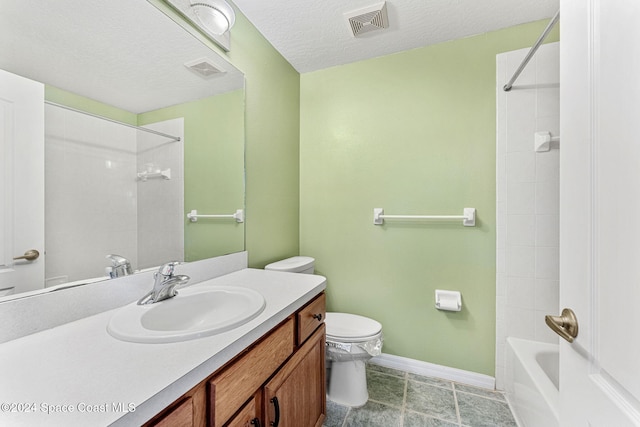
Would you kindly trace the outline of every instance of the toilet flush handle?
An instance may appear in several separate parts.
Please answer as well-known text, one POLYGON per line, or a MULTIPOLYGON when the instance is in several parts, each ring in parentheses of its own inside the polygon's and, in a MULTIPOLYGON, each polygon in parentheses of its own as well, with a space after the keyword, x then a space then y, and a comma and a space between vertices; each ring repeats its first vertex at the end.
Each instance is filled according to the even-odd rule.
POLYGON ((322 321, 322 313, 317 313, 319 314, 314 314, 313 313, 312 318, 319 320, 317 321, 322 321))

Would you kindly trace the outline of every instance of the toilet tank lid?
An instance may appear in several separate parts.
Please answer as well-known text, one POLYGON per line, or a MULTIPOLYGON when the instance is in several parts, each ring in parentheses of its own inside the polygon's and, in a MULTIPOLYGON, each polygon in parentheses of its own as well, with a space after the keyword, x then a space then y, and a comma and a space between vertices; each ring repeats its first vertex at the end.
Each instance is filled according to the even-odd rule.
POLYGON ((300 272, 305 270, 313 266, 315 261, 314 258, 305 256, 295 256, 290 258, 289 258, 269 264, 265 266, 265 270, 269 270, 289 272, 300 272))

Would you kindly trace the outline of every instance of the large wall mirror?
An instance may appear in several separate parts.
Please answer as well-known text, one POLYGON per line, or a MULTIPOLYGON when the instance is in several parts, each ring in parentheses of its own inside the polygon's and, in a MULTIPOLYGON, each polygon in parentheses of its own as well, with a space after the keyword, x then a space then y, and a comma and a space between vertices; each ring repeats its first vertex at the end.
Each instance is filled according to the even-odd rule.
POLYGON ((11 79, 0 84, 0 117, 4 136, 0 141, 0 193, 0 301, 46 289, 62 289, 107 278, 122 273, 114 268, 120 257, 127 258, 134 272, 154 267, 170 260, 194 261, 244 250, 244 223, 230 216, 244 209, 244 76, 240 71, 148 1, 114 0, 67 0, 59 2, 28 0, 0 0, 0 79, 25 78, 44 88, 43 100, 33 115, 27 114, 26 131, 43 128, 43 153, 36 153, 38 147, 22 158, 17 153, 21 147, 11 148, 12 131, 18 136, 27 134, 9 124, 15 122, 14 100, 2 91, 17 86, 11 79), (35 208, 27 213, 20 205, 21 194, 42 194, 42 219, 35 208), (41 169, 42 182, 27 185, 16 177, 18 172, 29 168, 41 169), (21 238, 22 229, 37 230, 39 221, 45 226, 41 236, 21 238), (189 219, 186 214, 193 210, 205 215, 226 215, 230 217, 189 219), (36 260, 13 259, 34 248, 41 254, 36 260), (41 156, 45 165, 37 165, 41 156))

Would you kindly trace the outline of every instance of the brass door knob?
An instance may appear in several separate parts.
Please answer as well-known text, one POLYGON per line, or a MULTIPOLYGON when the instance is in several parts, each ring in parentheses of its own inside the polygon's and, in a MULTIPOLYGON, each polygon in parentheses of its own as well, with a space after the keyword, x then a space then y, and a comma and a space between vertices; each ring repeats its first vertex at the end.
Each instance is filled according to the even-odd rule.
POLYGON ((572 343, 578 334, 578 323, 574 312, 568 308, 562 310, 561 316, 557 316, 545 315, 545 323, 555 332, 570 343, 572 343))
POLYGON ((39 256, 40 255, 39 251, 35 250, 36 249, 32 249, 26 251, 23 256, 14 257, 13 260, 19 260, 23 259, 28 261, 32 261, 36 260, 39 256))

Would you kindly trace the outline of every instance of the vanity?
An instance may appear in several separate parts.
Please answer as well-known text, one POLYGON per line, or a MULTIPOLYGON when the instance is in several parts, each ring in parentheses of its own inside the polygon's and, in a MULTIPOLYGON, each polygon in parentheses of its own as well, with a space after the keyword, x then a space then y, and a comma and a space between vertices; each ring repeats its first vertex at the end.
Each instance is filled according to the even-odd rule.
MULTIPOLYGON (((126 426, 136 425, 161 426, 322 426, 326 411, 324 354, 325 342, 325 280, 322 276, 306 275, 241 268, 216 277, 199 281, 192 287, 241 287, 257 291, 265 297, 265 308, 258 316, 235 328, 209 336, 177 342, 157 343, 129 342, 114 338, 107 330, 107 326, 120 307, 100 312, 11 340, 0 344, 0 385, 0 425, 103 425, 126 426)), ((202 272, 193 271, 192 276, 202 278, 202 272)))
POLYGON ((150 426, 257 426, 321 426, 325 416, 325 390, 324 367, 325 329, 322 319, 325 312, 325 294, 320 294, 273 329, 223 367, 181 397, 168 408, 145 425, 150 426))

